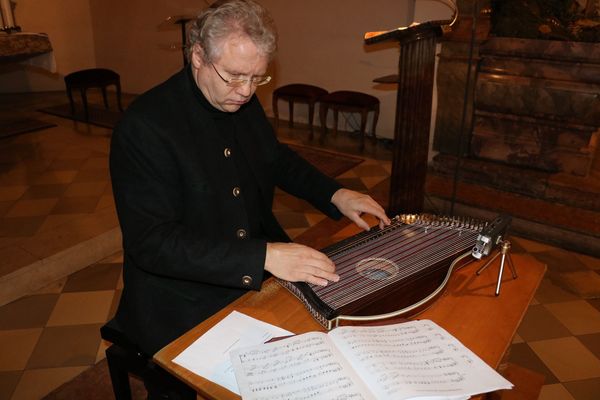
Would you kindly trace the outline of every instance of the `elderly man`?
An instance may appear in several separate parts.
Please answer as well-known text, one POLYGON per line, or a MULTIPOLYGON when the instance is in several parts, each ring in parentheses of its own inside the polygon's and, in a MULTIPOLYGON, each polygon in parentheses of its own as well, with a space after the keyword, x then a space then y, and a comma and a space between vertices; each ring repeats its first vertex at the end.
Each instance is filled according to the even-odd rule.
POLYGON ((303 281, 321 285, 338 280, 333 263, 322 252, 291 242, 271 212, 275 186, 308 201, 331 218, 346 216, 364 229, 369 227, 360 216, 363 212, 374 215, 384 224, 390 223, 384 211, 371 197, 343 188, 278 141, 255 94, 256 86, 268 83, 267 66, 276 49, 276 33, 272 19, 264 8, 250 0, 218 1, 200 15, 189 30, 189 65, 171 78, 137 98, 114 131, 111 147, 110 165, 115 201, 123 235, 124 257, 124 289, 115 319, 128 337, 150 355, 249 290, 259 290, 268 273, 288 281, 303 281))

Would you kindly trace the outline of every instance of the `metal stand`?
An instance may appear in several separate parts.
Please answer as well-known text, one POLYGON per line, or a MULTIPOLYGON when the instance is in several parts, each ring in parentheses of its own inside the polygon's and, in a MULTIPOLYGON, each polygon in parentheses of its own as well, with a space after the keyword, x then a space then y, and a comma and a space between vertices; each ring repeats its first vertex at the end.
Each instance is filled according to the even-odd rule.
POLYGON ((511 247, 510 241, 506 240, 502 240, 500 243, 500 251, 495 254, 492 258, 476 271, 476 275, 480 275, 482 271, 488 267, 500 255, 502 255, 500 263, 500 266, 497 284, 495 294, 497 296, 499 295, 501 282, 504 268, 505 260, 508 260, 508 265, 511 270, 513 279, 517 279, 517 274, 509 252, 511 247))

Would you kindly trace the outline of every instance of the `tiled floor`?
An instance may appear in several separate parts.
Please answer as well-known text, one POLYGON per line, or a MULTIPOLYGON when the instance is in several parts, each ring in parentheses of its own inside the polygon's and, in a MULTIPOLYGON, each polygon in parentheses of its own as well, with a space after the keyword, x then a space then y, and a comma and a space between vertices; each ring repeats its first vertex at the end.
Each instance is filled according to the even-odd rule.
POLYGON ((41 107, 66 101, 65 93, 50 93, 42 96, 12 95, 0 95, 0 119, 5 116, 29 116, 58 126, 25 134, 0 139, 0 267, 0 305, 14 299, 24 290, 39 289, 43 284, 73 271, 74 263, 98 261, 105 250, 117 251, 119 247, 118 221, 115 216, 107 162, 109 148, 110 130, 63 119, 34 111, 41 107), (84 243, 89 245, 87 251, 80 251, 75 246, 84 243))
MULTIPOLYGON (((35 116, 55 123, 55 127, 0 141, 0 271, 45 260, 46 256, 58 253, 114 228, 114 209, 105 168, 109 131, 41 114, 35 116)), ((121 284, 121 253, 116 253, 77 272, 54 281, 32 294, 0 307, 0 400, 38 399, 102 359, 105 346, 100 339, 98 329, 113 313, 120 294, 121 284)), ((539 399, 587 400, 600 398, 600 287, 596 284, 600 270, 600 259, 570 252, 521 238, 512 237, 513 251, 530 253, 548 265, 548 271, 519 329, 510 353, 510 361, 542 373, 547 380, 539 399)), ((387 179, 390 171, 390 153, 383 145, 375 147, 368 143, 364 163, 338 177, 346 186, 359 190, 368 191, 387 179)), ((295 238, 324 217, 300 201, 278 192, 274 210, 290 235, 295 238)), ((16 107, 21 110, 63 100, 63 93, 30 98, 22 97, 9 101, 0 97, 2 108, 16 107)), ((329 137, 325 145, 337 151, 356 152, 357 139, 340 134, 337 138, 329 137)), ((311 145, 305 141, 307 134, 301 130, 290 131, 282 127, 280 134, 285 140, 311 145)), ((91 251, 81 249, 58 261, 80 260, 80 253, 91 251)), ((86 248, 99 244, 89 242, 86 248)))

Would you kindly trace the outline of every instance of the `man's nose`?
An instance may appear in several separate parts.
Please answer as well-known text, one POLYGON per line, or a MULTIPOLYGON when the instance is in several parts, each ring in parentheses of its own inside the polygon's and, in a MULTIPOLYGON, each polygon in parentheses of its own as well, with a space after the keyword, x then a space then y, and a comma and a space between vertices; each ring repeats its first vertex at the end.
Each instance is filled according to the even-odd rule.
POLYGON ((238 90, 236 90, 238 94, 244 97, 250 97, 253 93, 254 92, 256 87, 252 81, 248 80, 242 85, 236 88, 238 90))

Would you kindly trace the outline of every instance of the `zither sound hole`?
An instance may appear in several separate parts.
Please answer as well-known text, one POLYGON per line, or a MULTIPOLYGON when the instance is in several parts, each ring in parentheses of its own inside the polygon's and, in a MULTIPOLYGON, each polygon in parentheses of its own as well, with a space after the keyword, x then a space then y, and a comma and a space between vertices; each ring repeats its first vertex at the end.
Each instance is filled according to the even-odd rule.
POLYGON ((372 280, 385 280, 395 276, 398 272, 398 268, 396 264, 389 260, 384 258, 366 258, 357 263, 356 270, 360 275, 372 280))

